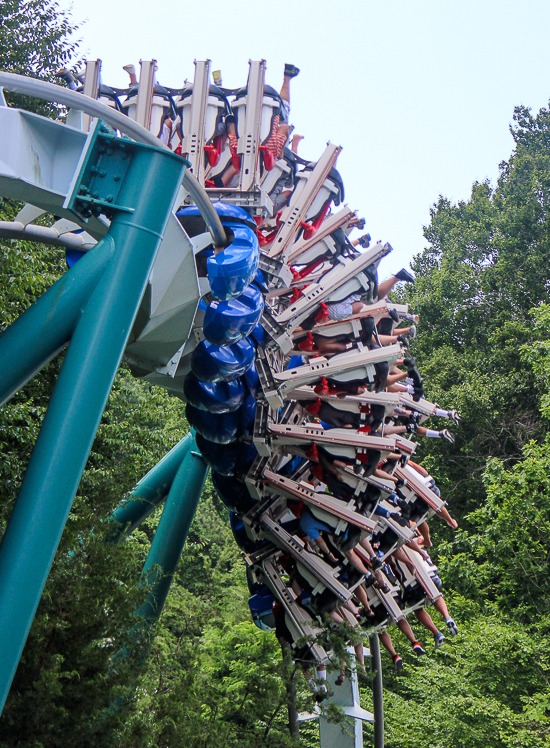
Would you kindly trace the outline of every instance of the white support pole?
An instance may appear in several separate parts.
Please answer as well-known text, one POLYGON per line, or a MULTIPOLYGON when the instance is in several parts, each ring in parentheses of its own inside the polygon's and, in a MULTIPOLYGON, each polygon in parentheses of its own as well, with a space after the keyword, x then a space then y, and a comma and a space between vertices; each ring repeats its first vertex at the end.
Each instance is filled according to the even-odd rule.
POLYGON ((266 64, 265 60, 248 62, 250 66, 247 87, 245 121, 245 131, 239 136, 237 150, 237 154, 241 156, 241 169, 240 190, 247 191, 254 189, 259 183, 259 153, 261 121, 266 64))
POLYGON ((150 128, 151 113, 155 82, 155 75, 157 68, 157 60, 145 61, 140 61, 140 75, 137 98, 137 103, 135 113, 135 121, 146 129, 150 128))
POLYGON ((204 178, 205 174, 204 163, 205 128, 205 118, 209 92, 209 83, 211 60, 197 62, 195 59, 195 72, 188 132, 184 133, 182 144, 182 154, 191 164, 191 170, 200 184, 204 186, 204 178))
MULTIPOLYGON (((93 99, 97 99, 99 90, 100 74, 102 61, 99 59, 94 61, 87 61, 86 64, 83 94, 93 99)), ((82 113, 82 128, 84 132, 89 132, 93 117, 90 114, 82 113)))

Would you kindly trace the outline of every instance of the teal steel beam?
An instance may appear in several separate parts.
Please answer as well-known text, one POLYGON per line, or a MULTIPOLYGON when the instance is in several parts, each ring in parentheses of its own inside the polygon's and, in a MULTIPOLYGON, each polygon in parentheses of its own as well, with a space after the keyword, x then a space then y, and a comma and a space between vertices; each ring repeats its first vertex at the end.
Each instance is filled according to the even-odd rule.
POLYGON ((121 527, 109 538, 111 542, 118 542, 122 536, 130 533, 149 516, 151 512, 165 500, 171 486, 182 463, 192 446, 196 449, 193 434, 189 433, 166 454, 139 482, 131 493, 127 501, 115 510, 111 518, 115 522, 119 523, 121 527))
POLYGON ((119 194, 119 204, 133 208, 131 214, 115 212, 109 233, 115 248, 107 267, 84 307, 74 332, 18 497, 0 547, 0 641, 4 642, 0 666, 0 708, 4 704, 88 456, 160 242, 185 169, 185 161, 170 152, 146 146, 134 146, 133 154, 119 194))
POLYGON ((81 314, 82 309, 102 276, 114 250, 114 244, 111 236, 106 236, 0 335, 0 360, 10 364, 0 367, 0 405, 4 404, 57 354, 68 343, 81 314))
POLYGON ((170 489, 161 518, 154 537, 143 571, 149 585, 153 585, 144 604, 137 613, 146 623, 155 621, 162 611, 175 571, 185 544, 188 532, 199 502, 208 471, 208 466, 200 454, 194 448, 189 450, 180 467, 170 489))

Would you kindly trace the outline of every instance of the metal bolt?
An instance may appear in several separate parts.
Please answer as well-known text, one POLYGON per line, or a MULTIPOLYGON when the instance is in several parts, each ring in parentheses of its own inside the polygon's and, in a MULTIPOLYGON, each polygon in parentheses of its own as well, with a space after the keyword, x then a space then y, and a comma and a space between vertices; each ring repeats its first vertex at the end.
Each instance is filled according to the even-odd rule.
POLYGON ((118 175, 117 175, 113 177, 113 179, 115 182, 119 182, 121 179, 122 178, 118 175))
POLYGON ((98 176, 102 178, 106 176, 106 171, 104 170, 99 170, 98 172, 98 176))

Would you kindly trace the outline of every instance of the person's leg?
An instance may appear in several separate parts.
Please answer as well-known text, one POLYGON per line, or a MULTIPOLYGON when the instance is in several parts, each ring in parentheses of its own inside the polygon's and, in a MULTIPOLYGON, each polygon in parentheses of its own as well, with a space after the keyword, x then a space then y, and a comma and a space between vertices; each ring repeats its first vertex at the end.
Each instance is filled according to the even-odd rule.
POLYGON ((446 619, 451 618, 447 607, 443 597, 441 596, 435 601, 434 605, 435 609, 446 619))
POLYGON ((407 620, 406 619, 402 619, 396 623, 398 627, 410 642, 415 653, 420 655, 425 654, 425 650, 423 648, 417 640, 407 620))
POLYGON ((418 435, 423 437, 430 438, 434 438, 443 439, 447 441, 452 444, 455 440, 452 433, 446 429, 439 431, 428 429, 422 426, 418 426, 417 431, 418 435))
POLYGON ((430 535, 428 523, 425 521, 417 526, 417 530, 421 533, 421 539, 416 540, 418 544, 425 548, 431 548, 433 544, 432 543, 430 535))
POLYGON ((447 507, 442 507, 438 513, 437 511, 437 515, 441 517, 447 524, 451 529, 458 529, 458 522, 452 518, 446 508, 447 507))
POLYGON ((399 672, 403 669, 403 661, 401 657, 397 654, 395 650, 390 636, 386 630, 378 634, 379 640, 384 647, 388 652, 392 658, 394 665, 395 670, 399 672))
POLYGON ((395 285, 398 281, 409 282, 414 282, 414 277, 403 268, 401 271, 387 280, 379 284, 378 289, 378 300, 385 298, 395 285))
POLYGON ((404 371, 396 370, 400 373, 389 374, 386 381, 386 389, 394 385, 401 380, 406 378, 408 375, 408 373, 404 371))
POLYGON ((434 603, 435 609, 445 618, 445 622, 448 628, 449 632, 451 636, 455 636, 459 633, 456 624, 450 615, 447 607, 443 597, 439 597, 434 603))
POLYGON ((321 336, 314 336, 314 343, 319 353, 326 354, 336 354, 344 352, 352 348, 354 345, 321 336))
POLYGON ((353 549, 345 553, 346 557, 352 566, 362 574, 366 575, 369 574, 369 571, 364 565, 358 556, 353 549))
POLYGON ((297 154, 299 144, 304 138, 304 136, 298 134, 294 134, 292 138, 291 145, 291 151, 296 154, 297 154))
POLYGON ((343 624, 344 620, 337 612, 333 610, 328 613, 329 617, 334 621, 339 624, 343 624))
POLYGON ((356 660, 358 664, 358 668, 364 673, 365 671, 364 650, 362 642, 357 643, 359 644, 354 645, 354 648, 356 656, 356 660))
POLYGON ((288 103, 290 103, 290 83, 291 79, 295 77, 299 74, 300 70, 295 65, 291 64, 285 64, 284 73, 283 83, 280 91, 280 95, 282 99, 288 103))
POLYGON ((359 585, 355 590, 355 594, 359 600, 366 612, 368 616, 372 616, 373 612, 370 606, 368 599, 367 593, 363 586, 359 585))
POLYGON ((415 568, 414 564, 410 561, 400 549, 397 549, 391 554, 394 559, 399 561, 404 564, 414 573, 415 568))
POLYGON ((239 172, 232 163, 222 175, 222 182, 224 187, 228 185, 230 181, 235 175, 239 173, 239 172))
POLYGON ((408 427, 404 426, 384 426, 384 436, 387 436, 406 433, 408 427))
POLYGON ((432 618, 424 608, 414 610, 414 614, 421 625, 422 625, 435 636, 440 633, 432 618))

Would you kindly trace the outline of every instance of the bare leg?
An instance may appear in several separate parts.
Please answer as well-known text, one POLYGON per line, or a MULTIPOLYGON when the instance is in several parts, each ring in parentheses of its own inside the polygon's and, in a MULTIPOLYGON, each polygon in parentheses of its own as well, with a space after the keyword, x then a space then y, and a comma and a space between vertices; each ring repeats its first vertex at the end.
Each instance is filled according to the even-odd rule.
POLYGON ((428 630, 435 636, 439 633, 439 631, 436 626, 431 617, 423 607, 414 611, 415 616, 421 625, 422 625, 428 630))
POLYGON ((417 641, 412 629, 406 619, 402 619, 397 622, 397 626, 400 630, 413 645, 417 643, 417 641))
POLYGON ((393 558, 399 561, 404 564, 413 572, 415 568, 414 565, 405 555, 399 548, 391 554, 393 558))
POLYGON ((417 530, 421 533, 421 539, 417 540, 417 543, 423 547, 428 548, 432 547, 432 543, 429 530, 428 522, 424 522, 417 526, 417 530))
POLYGON ((222 182, 224 186, 227 186, 230 181, 239 171, 231 163, 222 176, 222 182))
POLYGON ((447 523, 447 525, 453 529, 458 529, 458 522, 451 517, 449 513, 444 506, 437 514, 439 516, 447 523))
POLYGON ((330 611, 328 614, 331 619, 337 623, 342 624, 344 623, 344 619, 335 611, 330 611))
POLYGON ((386 388, 390 387, 399 381, 407 377, 409 372, 397 370, 399 371, 399 373, 393 374, 388 375, 386 382, 386 388))
POLYGON ((397 657, 397 654, 392 642, 391 638, 387 631, 380 632, 378 635, 380 641, 384 647, 393 658, 397 657))
POLYGON ((294 134, 292 140, 291 145, 291 149, 293 153, 297 154, 298 148, 298 146, 301 140, 304 139, 304 136, 298 134, 294 134))
POLYGON ((364 663, 364 653, 363 644, 360 642, 354 646, 357 661, 364 673, 365 670, 364 663))
POLYGON ((451 617, 443 597, 439 597, 434 603, 435 608, 446 620, 451 617))
POLYGON ((343 342, 337 341, 327 338, 318 335, 315 341, 315 345, 319 353, 328 354, 336 354, 344 352, 347 350, 347 344, 343 342))
POLYGON ((364 565, 361 561, 358 556, 353 549, 345 554, 351 565, 357 570, 361 573, 365 575, 369 574, 369 571, 364 565))
POLYGON ((368 597, 366 591, 362 585, 359 585, 354 591, 357 597, 363 606, 368 615, 372 615, 373 612, 369 604, 368 597))
POLYGON ((398 281, 398 279, 396 276, 392 276, 391 278, 387 280, 382 282, 378 287, 378 299, 380 300, 386 297, 391 290, 398 281))

